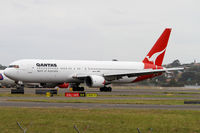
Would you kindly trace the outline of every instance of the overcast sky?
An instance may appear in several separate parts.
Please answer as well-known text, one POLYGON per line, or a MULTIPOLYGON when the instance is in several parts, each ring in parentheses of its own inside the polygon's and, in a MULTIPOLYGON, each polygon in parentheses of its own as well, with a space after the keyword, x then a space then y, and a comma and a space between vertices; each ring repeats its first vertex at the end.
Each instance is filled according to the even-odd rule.
POLYGON ((176 59, 178 59, 183 63, 189 63, 195 60, 200 61, 200 0, 0 0, 0 47, 1 53, 0 60, 0 64, 7 65, 16 60, 21 59, 33 58, 46 59, 67 59, 90 60, 108 60, 117 59, 123 61, 142 61, 157 39, 166 27, 172 28, 172 32, 164 61, 165 64, 171 62, 176 59))

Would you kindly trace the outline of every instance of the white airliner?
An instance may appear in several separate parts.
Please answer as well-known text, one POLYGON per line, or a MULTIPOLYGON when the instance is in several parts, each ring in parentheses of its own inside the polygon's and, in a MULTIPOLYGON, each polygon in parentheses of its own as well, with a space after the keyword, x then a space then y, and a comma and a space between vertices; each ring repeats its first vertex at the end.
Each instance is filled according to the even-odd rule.
POLYGON ((153 47, 147 55, 142 62, 132 62, 110 61, 92 61, 70 60, 51 60, 29 59, 19 60, 12 63, 9 66, 5 71, 5 75, 19 83, 69 83, 71 87, 72 87, 74 91, 84 91, 84 88, 79 86, 82 82, 89 87, 99 87, 101 91, 111 91, 112 89, 111 87, 107 87, 107 85, 117 83, 132 83, 150 78, 155 77, 169 71, 181 70, 184 68, 163 68, 162 65, 163 60, 169 38, 172 29, 166 28, 162 34, 153 47))

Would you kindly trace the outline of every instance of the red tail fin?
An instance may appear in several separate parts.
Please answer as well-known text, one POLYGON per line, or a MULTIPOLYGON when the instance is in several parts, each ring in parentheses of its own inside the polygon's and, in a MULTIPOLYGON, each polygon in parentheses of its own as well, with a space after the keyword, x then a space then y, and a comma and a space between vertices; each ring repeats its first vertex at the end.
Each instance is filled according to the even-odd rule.
POLYGON ((143 62, 144 63, 155 64, 153 65, 161 66, 162 64, 165 53, 169 38, 171 31, 171 29, 170 28, 166 28, 162 34, 156 42, 153 47, 144 59, 143 62))

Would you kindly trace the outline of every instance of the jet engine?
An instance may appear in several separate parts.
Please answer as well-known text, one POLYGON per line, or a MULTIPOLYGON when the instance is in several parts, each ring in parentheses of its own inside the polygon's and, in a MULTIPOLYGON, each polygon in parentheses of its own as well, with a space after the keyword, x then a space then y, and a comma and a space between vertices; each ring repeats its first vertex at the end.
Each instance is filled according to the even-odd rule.
POLYGON ((93 75, 86 77, 85 82, 86 85, 90 87, 95 87, 93 88, 98 87, 104 87, 105 85, 105 78, 101 76, 93 75))

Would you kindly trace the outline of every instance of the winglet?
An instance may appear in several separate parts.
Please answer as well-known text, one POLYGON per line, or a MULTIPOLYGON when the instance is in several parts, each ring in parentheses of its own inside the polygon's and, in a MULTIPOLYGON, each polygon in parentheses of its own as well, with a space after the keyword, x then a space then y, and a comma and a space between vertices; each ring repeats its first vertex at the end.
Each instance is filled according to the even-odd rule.
POLYGON ((161 66, 163 61, 166 50, 166 49, 168 42, 171 31, 171 28, 166 28, 162 34, 156 42, 145 58, 144 57, 143 63, 147 63, 152 64, 159 66, 161 66))

